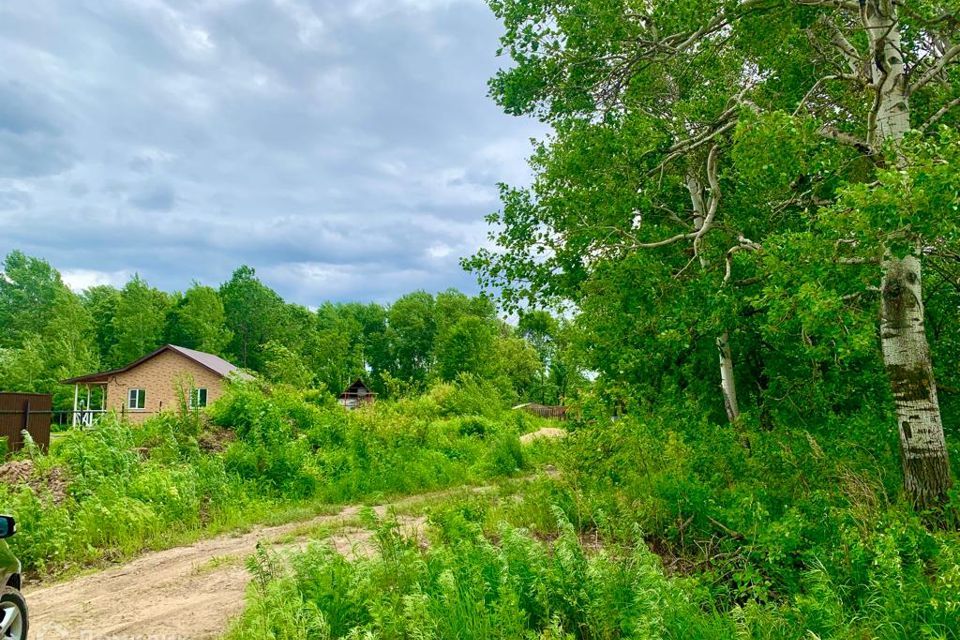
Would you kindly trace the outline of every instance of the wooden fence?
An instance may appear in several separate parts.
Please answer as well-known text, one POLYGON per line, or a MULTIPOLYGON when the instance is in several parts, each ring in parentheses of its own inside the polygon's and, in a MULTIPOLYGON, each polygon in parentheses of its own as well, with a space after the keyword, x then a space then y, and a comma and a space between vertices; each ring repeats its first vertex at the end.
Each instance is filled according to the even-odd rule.
POLYGON ((43 451, 49 447, 52 410, 52 397, 48 394, 14 393, 0 392, 0 438, 6 438, 10 452, 19 450, 23 445, 22 431, 26 430, 43 451))
POLYGON ((564 406, 554 406, 535 403, 526 403, 513 407, 514 410, 522 410, 545 418, 549 418, 563 421, 567 419, 568 408, 564 406))

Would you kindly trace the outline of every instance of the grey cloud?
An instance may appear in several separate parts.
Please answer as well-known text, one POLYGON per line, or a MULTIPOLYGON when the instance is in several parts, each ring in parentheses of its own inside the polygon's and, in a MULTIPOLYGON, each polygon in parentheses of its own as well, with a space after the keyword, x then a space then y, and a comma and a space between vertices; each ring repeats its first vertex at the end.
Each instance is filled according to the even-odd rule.
POLYGON ((30 199, 10 206, 31 207, 31 221, 1 213, 0 254, 16 247, 52 259, 57 266, 80 274, 138 272, 158 287, 183 289, 194 277, 215 285, 239 264, 248 263, 283 294, 309 306, 331 299, 391 299, 411 289, 474 288, 473 278, 459 269, 456 259, 475 250, 484 239, 483 217, 497 207, 496 182, 525 182, 528 139, 541 131, 535 123, 503 116, 486 96, 486 81, 499 64, 494 57, 499 28, 482 0, 285 0, 199 3, 187 0, 92 4, 60 0, 38 0, 35 6, 16 4, 0 8, 0 56, 15 62, 0 69, 0 98, 12 91, 11 101, 0 100, 0 211, 5 203, 3 178, 17 178, 30 199))
POLYGON ((17 82, 8 82, 0 84, 0 131, 5 131, 17 135, 22 135, 32 133, 39 133, 56 136, 60 134, 60 128, 53 123, 49 114, 44 114, 44 109, 37 103, 43 100, 41 96, 32 95, 28 88, 17 82))
POLYGON ((0 189, 0 210, 5 210, 10 211, 27 209, 32 205, 33 200, 29 193, 21 189, 12 188, 10 189, 0 189))
POLYGON ((129 198, 129 202, 138 209, 146 211, 170 211, 174 207, 176 196, 174 189, 169 184, 148 184, 136 190, 129 198))
POLYGON ((59 173, 67 169, 74 160, 74 155, 63 139, 63 128, 57 123, 53 109, 45 97, 30 90, 27 86, 15 81, 0 82, 0 178, 28 178, 59 173))
POLYGON ((70 167, 74 161, 74 155, 55 138, 37 133, 18 135, 0 131, 0 178, 29 178, 61 173, 70 167))

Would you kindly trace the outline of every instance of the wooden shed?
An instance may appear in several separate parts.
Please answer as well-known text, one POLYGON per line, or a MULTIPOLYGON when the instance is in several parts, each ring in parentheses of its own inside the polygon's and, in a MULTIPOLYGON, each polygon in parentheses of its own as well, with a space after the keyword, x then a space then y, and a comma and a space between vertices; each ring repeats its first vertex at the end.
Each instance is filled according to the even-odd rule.
POLYGON ((370 389, 361 379, 357 379, 341 393, 338 400, 341 406, 349 410, 352 410, 364 405, 371 404, 375 401, 377 394, 370 389))
POLYGON ((49 446, 52 409, 52 398, 51 394, 16 393, 0 392, 0 438, 6 438, 8 447, 11 452, 20 450, 23 446, 23 438, 22 431, 26 430, 41 449, 45 451, 49 446))

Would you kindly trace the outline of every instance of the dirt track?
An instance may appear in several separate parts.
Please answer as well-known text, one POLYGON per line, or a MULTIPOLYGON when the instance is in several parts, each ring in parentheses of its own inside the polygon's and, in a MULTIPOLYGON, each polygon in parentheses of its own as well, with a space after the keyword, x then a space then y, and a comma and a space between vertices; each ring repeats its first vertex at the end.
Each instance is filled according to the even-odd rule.
MULTIPOLYGON (((256 529, 250 533, 222 536, 186 546, 147 554, 126 564, 65 582, 26 590, 31 617, 31 640, 188 640, 217 637, 225 631, 231 619, 242 611, 246 586, 250 578, 243 559, 255 551, 258 542, 292 548, 304 546, 310 540, 296 535, 313 526, 333 530, 328 540, 343 554, 368 552, 369 532, 350 526, 361 509, 351 505, 335 515, 320 516, 308 521, 256 529)), ((408 518, 402 521, 404 529, 416 536, 422 519, 408 518)), ((383 514, 388 507, 377 507, 376 511, 383 514)), ((402 501, 408 503, 423 497, 402 501)))

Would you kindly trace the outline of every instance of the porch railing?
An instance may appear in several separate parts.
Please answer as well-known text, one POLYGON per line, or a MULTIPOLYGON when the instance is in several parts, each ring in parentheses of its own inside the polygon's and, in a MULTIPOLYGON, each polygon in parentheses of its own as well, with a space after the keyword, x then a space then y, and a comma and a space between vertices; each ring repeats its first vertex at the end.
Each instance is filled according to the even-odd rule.
POLYGON ((73 416, 72 423, 75 426, 88 427, 92 427, 97 419, 109 411, 102 409, 81 409, 72 412, 73 416))

